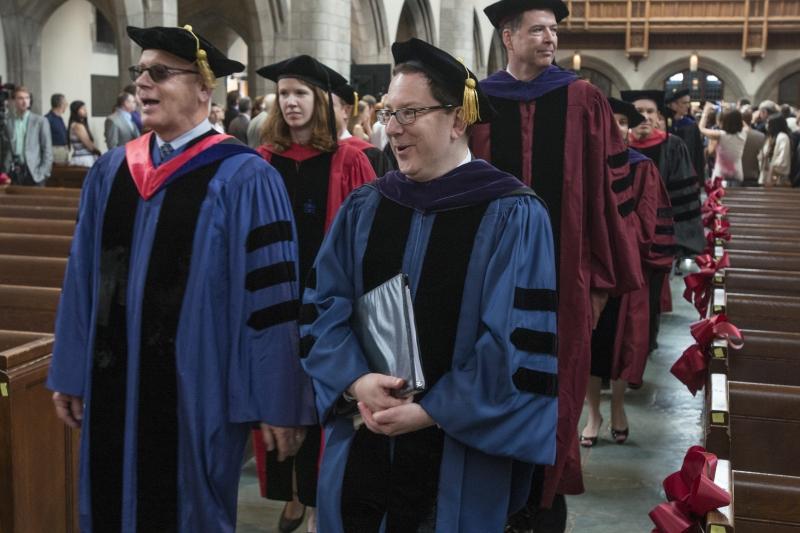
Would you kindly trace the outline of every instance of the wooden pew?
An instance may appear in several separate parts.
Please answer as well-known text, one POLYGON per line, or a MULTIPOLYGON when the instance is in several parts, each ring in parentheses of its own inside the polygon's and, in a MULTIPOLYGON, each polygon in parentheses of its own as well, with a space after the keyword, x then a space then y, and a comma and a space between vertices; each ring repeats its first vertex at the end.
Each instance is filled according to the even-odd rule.
POLYGON ((50 287, 61 288, 67 261, 66 258, 5 255, 0 255, 0 284, 41 287, 50 287))
POLYGON ((73 236, 75 228, 75 220, 20 219, 16 218, 0 217, 0 231, 7 233, 45 235, 52 235, 73 236))
POLYGON ((721 458, 731 460, 736 469, 773 474, 800 476, 800 454, 796 453, 798 440, 800 436, 800 387, 780 385, 730 381, 722 374, 710 374, 704 418, 707 449, 721 458))
POLYGON ((5 533, 77 533, 77 495, 79 432, 71 430, 56 417, 51 398, 53 393, 44 386, 51 358, 53 341, 52 335, 27 333, 14 331, 0 331, 0 432, 0 529, 5 533))
POLYGON ((6 194, 17 194, 27 196, 64 196, 72 198, 79 198, 81 193, 80 189, 68 188, 44 187, 32 187, 16 185, 9 185, 4 187, 0 187, 0 190, 6 194))
POLYGON ((714 307, 716 307, 716 312, 724 312, 730 321, 741 329, 751 329, 769 331, 800 332, 800 301, 797 297, 758 294, 736 293, 725 293, 721 300, 715 295, 714 307))
POLYGON ((745 235, 738 234, 731 237, 731 240, 724 243, 724 249, 731 251, 756 251, 790 253, 797 252, 800 248, 800 236, 792 237, 793 236, 776 237, 757 234, 745 235))
POLYGON ((85 167, 66 165, 62 165, 54 164, 50 176, 46 182, 46 187, 58 187, 75 188, 80 189, 87 174, 89 169, 85 167))
POLYGON ((730 380, 783 385, 800 386, 800 334, 796 333, 742 329, 742 334, 745 341, 741 349, 731 349, 726 341, 721 339, 714 342, 712 349, 711 372, 724 373, 730 380))
POLYGON ((72 237, 61 235, 40 235, 28 234, 0 233, 0 251, 8 255, 50 257, 59 257, 64 258, 68 256, 70 252, 72 237))
POLYGON ((67 207, 77 209, 79 202, 79 198, 75 198, 62 196, 32 196, 17 194, 4 194, 0 193, 0 205, 35 206, 62 207, 67 207))
MULTIPOLYGON (((758 250, 748 250, 731 250, 728 252, 731 267, 738 269, 755 269, 785 271, 800 271, 800 253, 768 251, 758 250)), ((799 240, 797 250, 800 251, 800 242, 799 240)))
POLYGON ((796 238, 800 232, 800 224, 770 224, 746 222, 737 222, 731 222, 731 233, 737 237, 744 235, 758 235, 770 239, 777 237, 779 238, 792 237, 796 238))
POLYGON ((15 285, 0 285, 0 324, 4 329, 35 332, 54 332, 55 316, 61 291, 57 288, 45 287, 31 287, 15 285))
POLYGON ((715 281, 724 283, 726 292, 754 294, 769 294, 800 297, 800 272, 783 270, 750 269, 738 268, 728 268, 717 274, 715 281))
POLYGON ((800 477, 733 470, 731 462, 726 460, 718 460, 714 482, 731 494, 731 504, 707 514, 705 518, 705 532, 710 533, 796 533, 800 528, 800 505, 795 504, 800 500, 800 477))
POLYGON ((0 205, 0 218, 46 219, 75 221, 77 217, 77 209, 70 207, 31 206, 28 205, 0 205))

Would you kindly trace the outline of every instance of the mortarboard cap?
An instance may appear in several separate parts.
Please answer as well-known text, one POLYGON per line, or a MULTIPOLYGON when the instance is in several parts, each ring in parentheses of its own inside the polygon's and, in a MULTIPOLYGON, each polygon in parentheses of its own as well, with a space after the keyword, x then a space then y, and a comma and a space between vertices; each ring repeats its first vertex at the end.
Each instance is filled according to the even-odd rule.
POLYGON ((258 69, 257 73, 263 77, 276 82, 283 78, 296 78, 316 86, 325 91, 331 92, 338 86, 347 84, 347 80, 334 70, 324 65, 314 58, 308 55, 299 55, 258 69))
POLYGON ((670 91, 666 92, 664 100, 666 104, 671 103, 685 96, 690 95, 690 89, 680 89, 674 88, 670 91))
POLYGON ((628 91, 621 91, 620 94, 623 101, 632 103, 638 100, 647 99, 654 101, 656 104, 658 109, 663 113, 664 105, 664 95, 663 91, 655 90, 630 90, 628 91))
POLYGON ((490 122, 494 117, 495 113, 487 97, 480 89, 477 78, 462 62, 444 51, 422 40, 414 38, 404 42, 396 42, 391 46, 395 64, 410 63, 419 65, 436 84, 442 86, 453 100, 445 103, 455 103, 463 108, 463 118, 467 125, 490 122))
POLYGON ((640 113, 636 109, 632 104, 609 96, 608 100, 614 114, 620 114, 625 115, 628 119, 629 128, 633 129, 644 121, 645 117, 640 113))
POLYGON ((510 19, 526 11, 535 9, 542 10, 552 10, 558 23, 569 15, 569 11, 565 3, 561 0, 501 0, 486 7, 483 11, 487 16, 494 27, 501 28, 504 23, 510 19))
POLYGON ((129 38, 144 50, 151 49, 163 50, 189 62, 197 63, 200 72, 208 86, 213 88, 216 83, 216 78, 243 71, 245 67, 242 63, 230 59, 203 37, 193 32, 191 25, 187 25, 182 28, 178 27, 157 27, 143 28, 128 26, 127 31, 129 38))

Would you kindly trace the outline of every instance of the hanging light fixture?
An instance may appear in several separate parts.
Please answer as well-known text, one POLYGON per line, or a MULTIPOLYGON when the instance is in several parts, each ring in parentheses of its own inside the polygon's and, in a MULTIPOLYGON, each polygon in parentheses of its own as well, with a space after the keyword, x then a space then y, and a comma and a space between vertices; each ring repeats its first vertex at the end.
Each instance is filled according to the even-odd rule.
POLYGON ((581 56, 579 51, 575 51, 573 55, 572 62, 572 66, 573 70, 577 72, 581 70, 581 56))
POLYGON ((695 51, 690 55, 689 62, 689 69, 691 72, 695 72, 698 70, 698 66, 699 60, 698 55, 695 51))

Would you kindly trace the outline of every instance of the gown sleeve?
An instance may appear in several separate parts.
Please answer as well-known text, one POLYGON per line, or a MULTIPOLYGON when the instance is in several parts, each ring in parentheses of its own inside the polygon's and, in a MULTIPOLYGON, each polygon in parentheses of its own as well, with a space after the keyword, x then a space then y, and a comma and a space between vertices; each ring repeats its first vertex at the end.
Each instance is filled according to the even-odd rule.
POLYGON ((369 188, 365 187, 357 191, 344 203, 323 242, 305 288, 301 313, 301 346, 304 368, 313 380, 318 414, 322 423, 326 423, 342 394, 356 379, 370 372, 360 345, 349 323, 356 295, 353 251, 359 207, 369 188), (317 271, 324 272, 324 276, 316 276, 317 271))
POLYGON ((92 328, 93 291, 93 281, 96 268, 95 259, 95 235, 100 222, 98 212, 99 194, 110 155, 96 162, 86 177, 80 199, 77 222, 72 241, 61 293, 55 325, 55 343, 46 386, 52 390, 80 397, 84 396, 87 365, 92 351, 93 342, 90 337, 92 328))
POLYGON ((313 394, 310 381, 303 371, 299 361, 298 324, 299 295, 296 234, 290 204, 280 176, 275 169, 258 159, 253 158, 237 172, 237 185, 225 198, 225 220, 228 243, 229 313, 232 348, 228 380, 229 413, 230 421, 235 423, 259 421, 278 426, 314 425, 313 394))
POLYGON ((593 91, 589 103, 586 146, 585 163, 589 194, 588 200, 591 256, 590 287, 595 290, 604 291, 617 295, 640 288, 644 283, 635 227, 628 219, 634 212, 636 202, 628 175, 629 171, 628 155, 608 102, 599 91, 593 91))
POLYGON ((517 200, 505 221, 497 221, 503 228, 485 273, 480 304, 481 327, 471 354, 460 364, 456 363, 423 397, 420 404, 449 437, 489 455, 509 457, 529 463, 553 464, 555 457, 557 411, 557 360, 555 356, 556 310, 555 283, 555 262, 551 227, 544 207, 535 199, 525 197, 517 200))
POLYGON ((637 165, 637 173, 640 175, 652 204, 652 209, 648 208, 652 218, 652 232, 649 244, 646 248, 643 255, 643 264, 651 271, 669 271, 672 265, 673 258, 676 252, 675 245, 675 234, 669 197, 667 190, 654 163, 650 161, 643 161, 637 165))
POLYGON ((340 145, 332 160, 325 229, 329 230, 340 207, 351 192, 361 186, 376 179, 375 171, 366 155, 360 150, 352 146, 346 145, 340 145))

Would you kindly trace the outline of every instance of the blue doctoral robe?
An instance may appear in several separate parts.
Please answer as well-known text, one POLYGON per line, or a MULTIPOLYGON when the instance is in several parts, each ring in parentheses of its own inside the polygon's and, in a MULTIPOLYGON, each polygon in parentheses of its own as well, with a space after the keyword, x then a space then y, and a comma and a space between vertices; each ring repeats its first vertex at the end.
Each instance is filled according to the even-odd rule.
MULTIPOLYGON (((365 290, 364 280, 385 257, 372 257, 371 245, 392 253, 393 242, 400 242, 397 254, 412 289, 426 379, 433 384, 419 402, 444 433, 435 503, 436 532, 502 532, 508 514, 521 508, 528 496, 534 464, 554 463, 557 410, 555 266, 552 233, 545 206, 514 178, 477 159, 427 184, 415 183, 396 171, 352 193, 341 209, 319 252, 301 311, 301 345, 305 349, 303 363, 314 384, 318 414, 325 429, 326 445, 320 470, 318 519, 321 532, 343 532, 341 509, 343 482, 355 433, 351 418, 341 414, 342 393, 359 377, 369 372, 362 350, 349 324, 353 303, 365 290), (455 310, 451 339, 445 339, 447 326, 439 323, 438 314, 447 315, 450 302, 435 297, 423 303, 425 290, 431 290, 431 278, 439 285, 460 274, 460 304, 455 310), (438 226, 437 219, 477 209, 479 214, 474 229, 438 226), (398 224, 378 222, 381 210, 394 211, 407 218, 407 235, 394 235, 398 224), (458 233, 468 233, 468 257, 458 259, 459 250, 451 250, 447 239, 459 240, 458 233), (450 342, 446 368, 441 368, 441 354, 426 353, 426 345, 440 347, 450 342), (439 256, 442 261, 428 266, 430 256, 439 256), (455 274, 458 264, 463 262, 465 273, 455 274), (371 239, 375 224, 383 229, 371 239)), ((364 479, 381 484, 380 474, 372 473, 364 479)), ((399 443, 399 437, 391 439, 393 450, 399 443)))
POLYGON ((94 165, 85 182, 57 318, 54 355, 47 383, 48 388, 85 399, 81 446, 79 507, 81 531, 96 531, 233 531, 236 523, 237 493, 243 452, 252 424, 260 421, 283 427, 315 424, 312 386, 299 364, 296 314, 298 309, 297 250, 292 213, 280 175, 258 155, 238 143, 221 142, 187 161, 146 201, 134 189, 123 146, 109 152, 94 165), (130 209, 131 216, 112 212, 121 206, 130 209))

